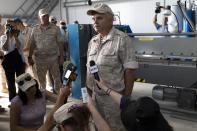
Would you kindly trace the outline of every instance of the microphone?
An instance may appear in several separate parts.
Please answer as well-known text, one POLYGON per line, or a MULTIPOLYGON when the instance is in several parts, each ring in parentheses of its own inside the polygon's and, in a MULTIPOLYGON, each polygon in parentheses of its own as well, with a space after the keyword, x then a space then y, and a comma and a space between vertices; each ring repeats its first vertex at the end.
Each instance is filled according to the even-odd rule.
POLYGON ((75 73, 76 69, 76 65, 75 67, 72 63, 69 63, 64 71, 63 76, 63 85, 68 85, 71 81, 75 81, 77 77, 77 74, 75 73))
MULTIPOLYGON (((90 73, 94 75, 94 79, 97 79, 95 80, 100 81, 100 79, 98 73, 98 68, 94 61, 92 59, 90 62, 90 73)), ((102 89, 96 84, 99 90, 102 89)))
POLYGON ((94 61, 92 59, 90 62, 90 73, 93 74, 95 79, 99 81, 100 81, 100 79, 98 73, 98 68, 94 61))

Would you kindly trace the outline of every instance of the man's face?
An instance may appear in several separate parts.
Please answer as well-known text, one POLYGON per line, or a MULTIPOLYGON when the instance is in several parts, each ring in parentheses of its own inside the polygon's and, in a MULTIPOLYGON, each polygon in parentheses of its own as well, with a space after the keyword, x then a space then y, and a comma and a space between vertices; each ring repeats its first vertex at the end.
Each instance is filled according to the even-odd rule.
POLYGON ((108 31, 110 29, 111 29, 113 22, 113 16, 112 16, 108 14, 100 14, 96 13, 98 14, 94 14, 92 18, 93 22, 93 26, 96 32, 101 33, 108 31))
POLYGON ((41 24, 45 25, 49 24, 49 15, 47 14, 40 17, 41 24))

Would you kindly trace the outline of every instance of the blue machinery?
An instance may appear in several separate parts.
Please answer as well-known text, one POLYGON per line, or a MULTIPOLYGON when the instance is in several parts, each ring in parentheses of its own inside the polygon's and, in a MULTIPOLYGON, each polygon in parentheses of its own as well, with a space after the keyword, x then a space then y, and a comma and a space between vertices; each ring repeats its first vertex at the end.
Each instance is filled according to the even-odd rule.
POLYGON ((78 76, 76 80, 77 81, 72 82, 72 87, 73 85, 72 92, 72 96, 75 98, 81 98, 81 88, 84 87, 85 87, 86 75, 86 62, 87 56, 86 54, 88 46, 88 42, 89 42, 93 35, 93 31, 91 25, 84 25, 72 24, 68 26, 69 38, 69 43, 70 57, 71 61, 77 68, 77 72, 78 76))

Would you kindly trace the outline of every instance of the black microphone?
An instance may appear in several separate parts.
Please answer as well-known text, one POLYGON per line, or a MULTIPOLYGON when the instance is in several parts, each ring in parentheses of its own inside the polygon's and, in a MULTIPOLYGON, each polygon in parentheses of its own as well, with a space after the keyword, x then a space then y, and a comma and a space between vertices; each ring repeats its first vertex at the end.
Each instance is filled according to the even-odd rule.
POLYGON ((76 69, 76 65, 75 67, 72 63, 69 63, 64 71, 63 76, 63 85, 68 85, 71 81, 75 81, 77 77, 77 74, 75 73, 76 69))
POLYGON ((98 68, 94 61, 92 59, 90 62, 90 73, 93 74, 95 79, 99 81, 100 81, 100 79, 98 73, 98 68))
MULTIPOLYGON (((98 68, 94 61, 92 59, 90 62, 90 73, 94 75, 94 79, 97 79, 95 80, 100 81, 100 79, 98 73, 98 68)), ((99 90, 102 89, 96 84, 99 90)))

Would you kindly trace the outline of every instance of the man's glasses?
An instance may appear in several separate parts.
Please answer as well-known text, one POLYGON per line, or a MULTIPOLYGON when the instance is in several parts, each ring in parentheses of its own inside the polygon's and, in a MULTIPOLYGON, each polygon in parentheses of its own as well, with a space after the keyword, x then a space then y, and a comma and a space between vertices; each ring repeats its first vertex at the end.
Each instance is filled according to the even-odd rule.
POLYGON ((19 80, 18 85, 21 86, 27 81, 31 81, 32 79, 32 77, 30 76, 28 76, 24 78, 25 79, 20 81, 19 80))

